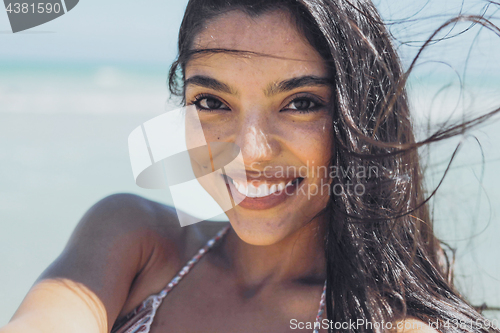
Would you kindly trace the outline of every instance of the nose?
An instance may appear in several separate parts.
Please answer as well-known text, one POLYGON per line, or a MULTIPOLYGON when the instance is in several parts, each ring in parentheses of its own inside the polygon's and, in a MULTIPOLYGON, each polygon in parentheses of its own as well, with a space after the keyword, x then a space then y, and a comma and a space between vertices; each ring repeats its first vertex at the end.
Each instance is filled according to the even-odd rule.
POLYGON ((269 120, 264 117, 254 115, 244 120, 241 124, 236 143, 240 148, 246 165, 251 165, 257 163, 270 161, 277 152, 278 149, 277 144, 272 138, 272 124, 270 124, 269 120))

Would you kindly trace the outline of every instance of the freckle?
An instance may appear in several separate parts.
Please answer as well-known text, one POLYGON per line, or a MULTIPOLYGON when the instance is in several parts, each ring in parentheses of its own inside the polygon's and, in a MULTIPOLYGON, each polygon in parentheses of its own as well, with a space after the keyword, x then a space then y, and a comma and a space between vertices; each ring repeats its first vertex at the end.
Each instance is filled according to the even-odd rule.
POLYGON ((220 138, 221 137, 216 138, 219 140, 220 138))

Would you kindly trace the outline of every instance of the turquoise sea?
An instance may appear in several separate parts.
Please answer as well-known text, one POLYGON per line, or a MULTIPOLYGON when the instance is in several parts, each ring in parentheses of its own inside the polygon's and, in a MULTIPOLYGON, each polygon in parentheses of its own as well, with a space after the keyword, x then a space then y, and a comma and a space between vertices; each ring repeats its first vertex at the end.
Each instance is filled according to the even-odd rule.
MULTIPOLYGON (((61 252, 73 229, 86 210, 98 200, 112 193, 123 192, 135 193, 168 204, 172 202, 168 190, 142 190, 134 184, 128 153, 127 139, 130 132, 144 122, 174 107, 173 102, 167 102, 168 94, 165 82, 168 68, 163 66, 68 64, 11 62, 0 67, 0 326, 6 324, 37 277, 61 252)), ((491 306, 500 306, 500 197, 500 118, 495 122, 491 121, 474 131, 464 140, 460 151, 432 204, 436 233, 445 241, 456 248, 456 285, 476 306, 485 302, 491 306)), ((415 126, 419 138, 423 138, 428 128, 432 129, 454 112, 458 120, 462 111, 484 112, 500 104, 497 94, 500 85, 495 78, 476 80, 462 92, 452 87, 441 92, 443 82, 431 77, 411 81, 410 98, 415 111, 415 126)), ((454 148, 461 138, 455 138, 421 151, 428 166, 426 170, 428 189, 433 188, 441 177, 454 148)), ((500 319, 497 312, 488 312, 487 316, 500 319)), ((196 206, 191 213, 196 214, 196 206)))

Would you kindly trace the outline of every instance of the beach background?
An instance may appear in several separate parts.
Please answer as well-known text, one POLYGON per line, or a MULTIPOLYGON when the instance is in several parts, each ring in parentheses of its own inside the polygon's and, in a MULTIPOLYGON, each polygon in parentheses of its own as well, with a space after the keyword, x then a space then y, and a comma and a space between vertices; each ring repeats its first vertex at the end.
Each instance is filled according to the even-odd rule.
MULTIPOLYGON (((0 9, 0 327, 7 323, 38 276, 61 252, 79 219, 95 202, 110 194, 124 192, 133 193, 171 205, 172 200, 167 190, 144 190, 135 185, 128 155, 127 138, 131 131, 146 121, 176 107, 175 100, 170 100, 166 84, 168 69, 176 54, 177 33, 187 1, 162 1, 122 2, 115 0, 96 2, 82 0, 72 11, 58 19, 25 32, 11 34, 7 14, 0 9)), ((456 249, 456 283, 459 290, 475 305, 500 306, 500 157, 500 120, 498 116, 463 137, 457 137, 421 150, 428 189, 432 190, 439 182, 457 144, 461 142, 461 148, 431 205, 437 236, 456 249)), ((466 33, 447 39, 470 26, 464 23, 440 32, 441 42, 435 43, 422 55, 408 85, 417 136, 421 139, 438 128, 443 121, 456 121, 484 113, 500 106, 500 37, 473 25, 466 33)), ((424 40, 447 19, 461 12, 475 14, 496 15, 495 8, 487 8, 486 1, 453 0, 413 1, 380 0, 375 2, 389 26, 407 68, 424 40)), ((499 311, 486 311, 486 317, 500 319, 499 311)), ((192 214, 203 207, 193 205, 192 214)))

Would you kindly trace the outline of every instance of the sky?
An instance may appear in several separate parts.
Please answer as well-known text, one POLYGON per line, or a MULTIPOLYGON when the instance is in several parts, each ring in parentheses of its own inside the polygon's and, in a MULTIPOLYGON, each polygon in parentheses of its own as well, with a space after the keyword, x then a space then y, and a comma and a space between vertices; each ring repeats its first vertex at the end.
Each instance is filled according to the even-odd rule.
MULTIPOLYGON (((174 59, 177 50, 176 45, 178 31, 187 0, 156 0, 130 1, 108 0, 101 1, 81 0, 74 9, 61 17, 45 24, 17 34, 11 33, 6 11, 0 11, 0 64, 15 61, 67 62, 74 63, 90 62, 97 63, 127 63, 154 64, 169 63, 174 59)), ((374 0, 375 4, 387 22, 391 31, 398 39, 406 41, 417 41, 425 39, 448 18, 462 12, 480 14, 487 1, 481 0, 374 0)), ((416 53, 415 42, 399 49, 405 62, 416 53)), ((488 52, 496 53, 500 51, 500 37, 488 43, 488 52)), ((445 59, 450 59, 464 52, 446 52, 445 59)))
POLYGON ((161 62, 174 57, 176 53, 176 41, 177 31, 181 21, 186 2, 177 0, 173 1, 150 0, 142 1, 125 1, 109 0, 101 1, 81 0, 74 9, 61 17, 45 24, 17 34, 10 33, 10 27, 6 12, 0 12, 0 60, 8 60, 19 59, 33 61, 102 62, 135 62, 154 63, 161 62))

